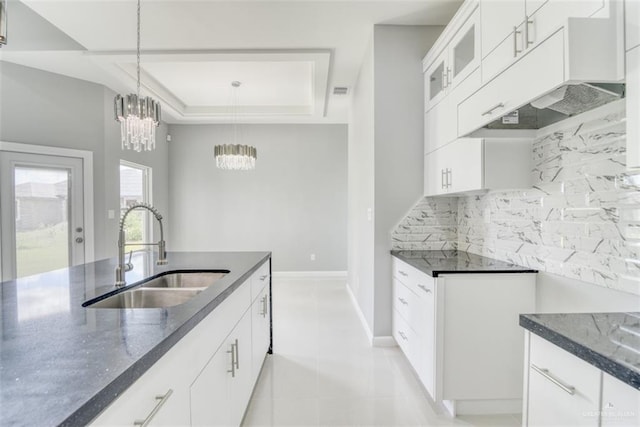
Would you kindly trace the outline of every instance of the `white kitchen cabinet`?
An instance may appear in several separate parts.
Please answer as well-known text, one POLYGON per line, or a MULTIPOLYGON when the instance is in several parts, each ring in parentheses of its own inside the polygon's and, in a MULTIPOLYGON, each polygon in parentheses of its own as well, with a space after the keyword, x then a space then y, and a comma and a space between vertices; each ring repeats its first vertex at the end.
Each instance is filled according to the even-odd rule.
POLYGON ((535 311, 535 274, 450 274, 433 278, 393 256, 392 260, 393 282, 393 335, 423 384, 434 400, 444 403, 452 413, 480 413, 484 411, 517 411, 521 404, 522 382, 522 333, 518 325, 518 313, 535 311))
POLYGON ((584 18, 592 16, 605 7, 606 0, 482 0, 480 5, 481 17, 483 83, 489 81, 530 49, 534 47, 566 24, 568 18, 584 18))
POLYGON ((265 286, 252 304, 251 316, 252 326, 252 373, 255 383, 259 375, 266 355, 269 349, 270 339, 270 302, 268 288, 265 286))
POLYGON ((548 426, 552 425, 573 426, 599 426, 599 420, 601 374, 600 370, 536 335, 529 333, 528 384, 526 419, 526 426, 548 426))
POLYGON ((477 7, 464 21, 446 45, 442 47, 442 50, 437 57, 425 64, 424 72, 425 84, 425 113, 436 106, 445 98, 463 81, 475 70, 480 67, 480 36, 479 15, 477 7))
POLYGON ((146 372, 92 422, 91 426, 131 425, 135 422, 148 420, 150 425, 156 426, 215 425, 240 425, 257 377, 255 370, 259 355, 264 360, 270 344, 270 320, 269 305, 265 304, 264 295, 269 295, 269 260, 256 270, 252 277, 237 288, 223 302, 170 349, 146 372), (254 328, 253 313, 260 311, 260 321, 254 328), (267 313, 262 314, 266 305, 267 313))
POLYGON ((530 164, 531 160, 531 146, 529 141, 522 140, 467 138, 460 138, 455 141, 444 146, 425 156, 425 181, 424 186, 425 196, 462 193, 490 189, 506 189, 527 188, 531 186, 530 164))
POLYGON ((640 1, 636 0, 625 0, 625 49, 628 51, 636 47, 640 46, 640 1))
POLYGON ((640 46, 632 49, 626 53, 626 101, 627 123, 627 133, 626 137, 627 149, 627 169, 636 169, 640 168, 640 46))
POLYGON ((640 391, 626 384, 606 373, 603 372, 602 393, 601 426, 636 427, 640 425, 640 391))
POLYGON ((240 425, 250 396, 252 376, 251 349, 251 314, 247 311, 222 345, 210 360, 190 387, 191 407, 191 422, 192 426, 235 425, 240 425))

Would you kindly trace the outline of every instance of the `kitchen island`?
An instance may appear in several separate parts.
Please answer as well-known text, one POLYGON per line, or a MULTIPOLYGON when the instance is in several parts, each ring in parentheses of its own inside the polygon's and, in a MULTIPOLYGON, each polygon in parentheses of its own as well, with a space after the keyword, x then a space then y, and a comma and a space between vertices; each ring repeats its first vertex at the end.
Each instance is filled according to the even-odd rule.
POLYGON ((146 309, 100 309, 81 306, 84 302, 114 289, 114 273, 117 263, 116 259, 108 259, 7 282, 1 284, 0 399, 0 425, 84 425, 90 422, 138 379, 190 331, 211 313, 272 256, 269 252, 169 252, 168 265, 156 266, 152 254, 140 253, 133 257, 134 269, 125 275, 129 285, 165 272, 180 270, 229 270, 226 275, 185 303, 173 307, 146 309))

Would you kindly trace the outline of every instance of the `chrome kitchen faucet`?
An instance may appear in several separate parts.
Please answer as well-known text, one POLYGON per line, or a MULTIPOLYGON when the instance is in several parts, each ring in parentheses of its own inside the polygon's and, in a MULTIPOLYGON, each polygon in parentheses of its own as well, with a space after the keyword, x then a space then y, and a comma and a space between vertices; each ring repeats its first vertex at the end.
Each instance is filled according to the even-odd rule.
POLYGON ((125 272, 132 270, 133 266, 131 263, 131 254, 127 263, 124 262, 125 254, 125 247, 131 244, 126 243, 124 226, 127 215, 132 211, 139 208, 143 208, 149 210, 155 217, 158 221, 160 230, 160 239, 158 243, 135 243, 135 245, 143 245, 158 246, 159 256, 156 265, 166 265, 168 262, 166 258, 166 245, 164 239, 162 217, 156 208, 150 205, 143 203, 138 203, 131 206, 125 211, 120 220, 119 228, 118 249, 118 265, 116 268, 116 287, 122 287, 126 285, 125 272))

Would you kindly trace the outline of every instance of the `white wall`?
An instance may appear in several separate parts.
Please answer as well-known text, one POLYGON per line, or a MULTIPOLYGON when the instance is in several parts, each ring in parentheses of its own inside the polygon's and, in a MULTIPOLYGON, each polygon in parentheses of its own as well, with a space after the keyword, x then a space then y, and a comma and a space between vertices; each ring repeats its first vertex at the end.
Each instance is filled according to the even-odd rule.
POLYGON ((142 153, 121 150, 118 124, 113 117, 113 101, 114 93, 100 85, 6 62, 0 62, 0 140, 5 141, 86 150, 93 152, 94 170, 94 200, 95 254, 96 259, 115 256, 117 252, 117 233, 119 210, 119 162, 121 158, 153 167, 154 183, 153 199, 162 213, 168 214, 168 185, 166 127, 161 125, 157 138, 157 148, 154 152, 142 153), (115 219, 107 219, 107 209, 115 210, 115 219))
POLYGON ((442 31, 443 27, 415 26, 393 26, 379 25, 374 27, 372 45, 367 52, 353 95, 350 120, 349 161, 349 286, 374 337, 391 336, 391 277, 390 266, 391 232, 422 194, 423 158, 423 90, 422 59, 442 31), (371 209, 372 219, 368 216, 367 209, 371 209))
POLYGON ((277 271, 346 271, 347 165, 347 125, 252 125, 242 124, 242 143, 256 146, 258 155, 255 171, 224 171, 216 168, 213 153, 214 145, 227 142, 232 133, 230 125, 171 125, 169 131, 172 137, 169 147, 169 159, 171 204, 170 208, 171 228, 176 231, 168 245, 170 250, 267 250, 273 252, 273 268, 277 271), (316 255, 316 261, 309 260, 312 253, 316 255))

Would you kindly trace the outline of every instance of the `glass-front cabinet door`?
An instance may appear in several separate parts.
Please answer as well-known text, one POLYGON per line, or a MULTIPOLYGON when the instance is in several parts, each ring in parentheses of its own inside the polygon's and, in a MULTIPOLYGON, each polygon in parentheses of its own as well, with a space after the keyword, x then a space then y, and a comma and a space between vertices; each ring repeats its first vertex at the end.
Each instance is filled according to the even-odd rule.
POLYGON ((449 65, 447 66, 448 82, 451 87, 455 87, 460 82, 461 82, 480 65, 480 42, 479 9, 475 9, 477 10, 470 16, 462 27, 458 31, 450 43, 450 55, 449 65))
POLYGON ((426 98, 425 107, 425 111, 427 111, 437 104, 443 97, 447 86, 446 63, 445 61, 447 57, 448 51, 446 50, 442 52, 442 53, 425 72, 425 92, 426 98))

